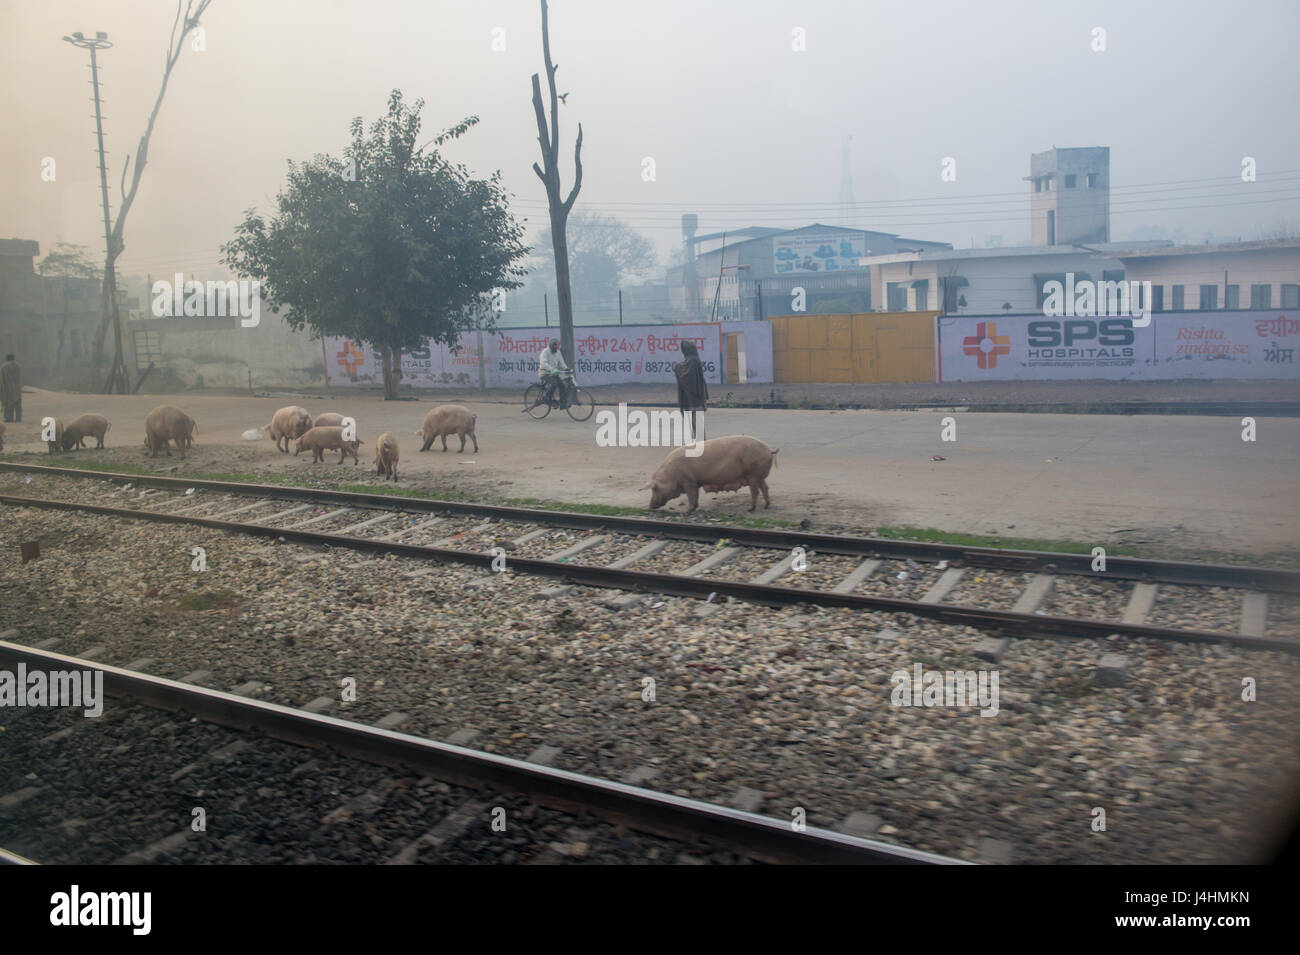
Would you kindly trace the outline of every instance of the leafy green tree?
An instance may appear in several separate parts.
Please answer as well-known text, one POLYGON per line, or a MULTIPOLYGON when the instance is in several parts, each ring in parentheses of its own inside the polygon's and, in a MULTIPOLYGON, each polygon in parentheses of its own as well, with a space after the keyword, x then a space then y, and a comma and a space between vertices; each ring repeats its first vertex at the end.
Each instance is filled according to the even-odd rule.
POLYGON ((477 327, 495 328, 494 298, 520 286, 525 270, 518 264, 529 251, 520 242, 524 230, 509 212, 499 171, 487 179, 472 179, 463 165, 450 163, 434 148, 462 135, 479 121, 472 116, 419 147, 423 99, 407 108, 398 89, 389 94, 388 113, 365 130, 360 116, 351 122, 352 141, 341 159, 322 154, 305 163, 290 162, 286 186, 277 197, 278 214, 268 221, 249 209, 233 240, 222 247, 226 263, 237 275, 261 281, 262 300, 275 312, 287 307, 286 321, 297 331, 309 326, 315 337, 342 336, 371 344, 381 356, 386 399, 397 398, 401 350, 419 348, 428 339, 454 346, 461 331, 477 327))

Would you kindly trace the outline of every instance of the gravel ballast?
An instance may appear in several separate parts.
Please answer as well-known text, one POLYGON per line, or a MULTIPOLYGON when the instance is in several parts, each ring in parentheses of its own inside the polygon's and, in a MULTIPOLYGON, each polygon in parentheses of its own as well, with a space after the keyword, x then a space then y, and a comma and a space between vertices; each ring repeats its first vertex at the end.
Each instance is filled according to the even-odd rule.
MULTIPOLYGON (((1295 792, 1298 765, 1296 680, 1300 662, 1288 654, 1114 637, 1106 640, 1013 640, 996 665, 975 658, 978 631, 904 615, 793 607, 774 610, 727 600, 706 620, 696 614, 700 601, 647 595, 619 614, 602 606, 610 592, 581 587, 549 600, 538 595, 555 582, 506 573, 484 581, 482 568, 328 551, 205 530, 7 506, 0 513, 7 541, 40 540, 42 559, 22 566, 13 544, 0 555, 0 628, 17 628, 20 643, 60 638, 60 653, 103 646, 105 663, 153 657, 149 672, 175 677, 201 667, 221 689, 261 680, 256 697, 295 706, 339 693, 340 680, 355 678, 359 697, 334 712, 371 723, 397 709, 412 716, 402 730, 443 740, 466 727, 480 733, 471 746, 522 758, 541 744, 561 747, 556 766, 618 780, 641 765, 656 768, 651 787, 720 803, 744 786, 762 793, 764 812, 784 819, 802 808, 810 825, 836 828, 853 811, 878 815, 880 839, 975 861, 986 838, 1010 843, 1013 862, 1259 862, 1295 792), (979 716, 979 707, 891 706, 892 676, 919 663, 923 670, 997 671, 1000 697, 997 715, 979 716), (1106 653, 1123 654, 1129 676, 1122 687, 1097 687, 1092 676, 1106 653), (195 545, 206 548, 207 571, 190 570, 195 545), (1096 808, 1106 810, 1107 831, 1093 831, 1096 808), (1257 685, 1254 703, 1241 699, 1247 677, 1257 685)), ((33 486, 5 474, 4 492, 91 499, 90 482, 43 478, 33 486)), ((887 561, 858 591, 869 592, 905 571, 912 591, 929 587, 942 571, 887 561)), ((1183 625, 1222 630, 1226 612, 1215 597, 1201 610, 1189 599, 1183 625)), ((713 549, 675 541, 639 568, 652 569, 670 553, 684 567, 713 549)))

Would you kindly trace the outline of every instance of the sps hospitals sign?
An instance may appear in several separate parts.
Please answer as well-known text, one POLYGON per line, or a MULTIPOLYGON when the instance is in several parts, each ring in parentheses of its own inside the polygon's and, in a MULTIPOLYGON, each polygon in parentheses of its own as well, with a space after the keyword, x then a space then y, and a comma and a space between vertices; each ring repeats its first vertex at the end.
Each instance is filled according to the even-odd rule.
POLYGON ((1300 311, 1156 313, 1145 327, 1128 317, 1046 317, 1042 315, 968 316, 940 316, 936 318, 936 374, 938 381, 1112 379, 1241 378, 1298 378, 1295 352, 1300 345, 1300 311))

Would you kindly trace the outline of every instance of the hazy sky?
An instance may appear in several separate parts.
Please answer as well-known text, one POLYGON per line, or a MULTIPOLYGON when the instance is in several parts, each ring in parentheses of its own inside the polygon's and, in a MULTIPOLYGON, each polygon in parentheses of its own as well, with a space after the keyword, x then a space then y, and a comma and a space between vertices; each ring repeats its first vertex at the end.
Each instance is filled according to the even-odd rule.
MULTIPOLYGON (((584 124, 584 183, 578 206, 622 217, 651 236, 662 258, 680 239, 679 215, 697 211, 703 232, 752 225, 846 224, 968 246, 998 233, 1008 244, 1027 240, 1028 154, 1054 146, 1110 146, 1113 238, 1122 240, 1144 225, 1183 230, 1191 237, 1300 230, 1300 69, 1296 62, 1300 2, 1273 2, 828 2, 785 0, 670 0, 655 3, 553 0, 549 16, 559 89, 571 93, 560 114, 565 188, 572 181, 572 144, 578 120, 584 124), (843 134, 852 134, 855 213, 845 220, 839 203, 843 134), (1240 182, 1244 156, 1256 159, 1259 182, 1240 182), (943 157, 956 159, 957 182, 939 180, 943 157), (1105 28, 1105 52, 1092 52, 1094 27, 1105 28), (806 51, 792 51, 793 29, 806 30, 806 51), (656 181, 642 180, 643 158, 655 159, 656 181)), ((172 77, 137 200, 129 216, 121 268, 133 274, 218 273, 219 249, 249 206, 269 211, 289 160, 343 151, 351 117, 378 118, 391 88, 424 100, 428 136, 474 113, 482 123, 448 150, 478 176, 500 169, 531 235, 545 220, 544 192, 530 165, 539 158, 529 76, 541 69, 540 16, 536 0, 457 2, 401 0, 216 0, 204 19, 206 52, 186 50, 172 77), (496 27, 505 29, 506 51, 491 50, 496 27)), ((142 133, 156 93, 175 5, 164 0, 0 0, 0 87, 6 134, 0 140, 0 236, 38 239, 44 254, 60 238, 103 251, 87 53, 60 41, 64 33, 106 31, 116 46, 100 56, 114 209, 123 160, 142 133), (41 162, 56 159, 57 181, 42 182, 41 162)))

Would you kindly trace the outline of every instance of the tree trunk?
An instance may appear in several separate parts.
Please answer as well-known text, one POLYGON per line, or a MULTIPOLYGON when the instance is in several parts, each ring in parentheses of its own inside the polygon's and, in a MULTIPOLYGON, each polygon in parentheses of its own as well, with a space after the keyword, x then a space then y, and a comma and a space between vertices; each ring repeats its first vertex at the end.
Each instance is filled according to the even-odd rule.
POLYGON ((400 366, 400 350, 386 344, 379 344, 381 358, 385 400, 396 400, 398 396, 398 387, 402 376, 400 366))
POLYGON ((532 75, 532 99, 538 131, 538 141, 541 148, 543 165, 533 164, 533 169, 546 188, 556 269, 556 287, 559 312, 561 350, 570 368, 575 366, 572 301, 566 230, 567 219, 581 187, 582 177, 581 151, 583 132, 579 122, 574 153, 575 173, 573 185, 567 198, 562 198, 558 165, 559 130, 558 125, 559 102, 555 82, 556 67, 552 61, 549 43, 548 10, 546 0, 541 0, 543 49, 550 104, 549 130, 538 73, 532 75))
POLYGON ((555 255, 557 286, 557 297, 560 314, 560 333, 561 351, 570 367, 575 367, 575 352, 571 288, 566 229, 567 223, 567 211, 562 208, 552 212, 552 238, 555 255))

